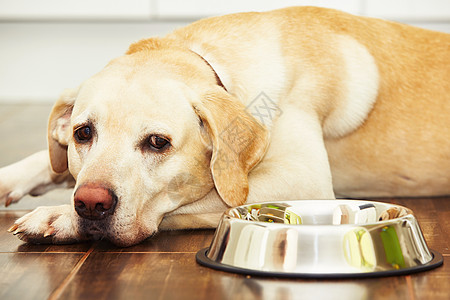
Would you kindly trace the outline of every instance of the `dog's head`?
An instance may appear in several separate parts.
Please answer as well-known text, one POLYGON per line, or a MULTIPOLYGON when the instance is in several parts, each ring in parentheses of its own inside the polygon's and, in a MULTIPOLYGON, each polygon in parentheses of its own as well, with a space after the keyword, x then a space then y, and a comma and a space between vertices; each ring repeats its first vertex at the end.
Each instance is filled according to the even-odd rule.
POLYGON ((49 121, 48 137, 51 165, 56 174, 68 170, 77 181, 72 202, 77 213, 79 231, 85 235, 108 239, 121 246, 131 245, 139 242, 155 233, 164 215, 180 207, 204 197, 214 187, 224 202, 230 206, 240 205, 245 202, 248 192, 248 172, 261 160, 267 145, 267 132, 246 111, 241 103, 217 84, 213 69, 196 54, 184 49, 151 45, 148 49, 131 49, 127 55, 114 60, 99 73, 82 84, 79 89, 65 91, 52 110, 49 121))

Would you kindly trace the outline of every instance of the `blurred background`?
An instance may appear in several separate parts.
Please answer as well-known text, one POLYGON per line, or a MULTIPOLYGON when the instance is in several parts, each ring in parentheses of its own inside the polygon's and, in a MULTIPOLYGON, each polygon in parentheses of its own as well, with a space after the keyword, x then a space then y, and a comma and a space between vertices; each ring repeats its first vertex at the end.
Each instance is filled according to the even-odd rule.
POLYGON ((223 1, 203 0, 0 0, 0 102, 19 103, 53 102, 63 88, 77 86, 84 80, 98 71, 111 59, 124 53, 131 42, 155 35, 163 35, 177 28, 203 17, 243 11, 261 11, 293 5, 310 5, 334 8, 360 15, 384 18, 442 31, 450 32, 450 0, 267 0, 229 0, 223 1))
MULTIPOLYGON (((262 11, 294 5, 309 5, 333 8, 359 15, 383 18, 450 33, 450 0, 262 0, 228 0, 224 1, 210 0, 0 0, 0 168, 47 147, 46 136, 47 117, 55 100, 63 89, 69 87, 76 87, 83 81, 100 70, 113 58, 123 54, 130 43, 148 37, 166 34, 174 29, 188 24, 200 18, 243 11, 262 11)), ((68 190, 56 190, 36 199, 29 196, 6 209, 31 209, 39 205, 52 205, 68 203, 72 192, 68 190)), ((0 204, 0 210, 5 209, 0 204)))

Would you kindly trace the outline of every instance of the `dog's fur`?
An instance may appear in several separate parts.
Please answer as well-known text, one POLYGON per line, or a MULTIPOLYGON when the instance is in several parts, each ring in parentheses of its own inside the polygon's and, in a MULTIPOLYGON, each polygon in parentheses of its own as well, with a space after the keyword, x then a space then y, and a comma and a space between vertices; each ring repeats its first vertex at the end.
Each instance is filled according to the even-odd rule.
POLYGON ((245 13, 205 19, 160 38, 146 39, 131 45, 126 55, 113 60, 99 73, 86 81, 77 89, 65 91, 51 112, 48 130, 49 153, 44 151, 0 170, 0 200, 9 204, 17 201, 25 194, 39 194, 58 186, 75 186, 75 190, 90 184, 106 187, 117 195, 117 205, 113 214, 102 220, 82 219, 71 205, 39 208, 19 219, 10 230, 26 241, 64 243, 102 237, 122 246, 138 243, 161 229, 215 227, 221 214, 227 207, 256 202, 296 199, 331 199, 336 197, 429 196, 449 194, 450 187, 450 35, 381 20, 355 16, 330 9, 299 7, 260 13, 245 13), (146 143, 152 134, 170 139, 170 146, 161 151, 155 151, 146 143), (87 124, 92 127, 93 137, 87 144, 78 142, 73 136, 77 129, 87 124))

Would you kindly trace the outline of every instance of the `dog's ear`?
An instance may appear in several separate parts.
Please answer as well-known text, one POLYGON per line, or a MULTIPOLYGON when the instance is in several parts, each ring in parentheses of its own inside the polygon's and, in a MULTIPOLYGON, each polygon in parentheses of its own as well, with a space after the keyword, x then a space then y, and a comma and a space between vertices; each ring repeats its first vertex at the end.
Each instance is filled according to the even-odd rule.
POLYGON ((245 203, 249 191, 248 180, 248 173, 263 157, 266 151, 268 144, 268 131, 253 118, 246 110, 245 106, 227 92, 222 89, 217 88, 217 90, 204 96, 201 102, 193 105, 194 109, 204 125, 212 143, 212 154, 210 166, 215 186, 220 196, 225 203, 230 206, 237 206, 245 203))
POLYGON ((68 168, 67 148, 71 133, 70 124, 73 107, 77 94, 77 90, 73 89, 66 89, 55 104, 50 114, 48 125, 48 129, 47 136, 51 167, 54 172, 59 173, 65 172, 68 168))

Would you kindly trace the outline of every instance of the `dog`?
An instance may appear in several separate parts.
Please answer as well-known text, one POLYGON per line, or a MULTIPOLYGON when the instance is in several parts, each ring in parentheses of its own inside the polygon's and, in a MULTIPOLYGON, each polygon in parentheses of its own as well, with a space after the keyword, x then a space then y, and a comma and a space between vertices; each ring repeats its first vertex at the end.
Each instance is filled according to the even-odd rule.
POLYGON ((0 170, 0 200, 8 206, 27 194, 40 195, 55 187, 74 187, 71 205, 39 207, 16 221, 9 231, 27 242, 56 244, 105 239, 119 246, 134 245, 154 235, 158 230, 215 227, 225 209, 243 204, 278 200, 427 196, 450 194, 450 35, 383 20, 356 16, 330 9, 310 7, 293 7, 262 13, 243 13, 203 19, 160 38, 145 39, 131 45, 125 55, 113 60, 101 71, 75 89, 65 90, 52 109, 48 125, 48 149, 0 170))

